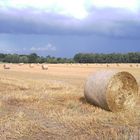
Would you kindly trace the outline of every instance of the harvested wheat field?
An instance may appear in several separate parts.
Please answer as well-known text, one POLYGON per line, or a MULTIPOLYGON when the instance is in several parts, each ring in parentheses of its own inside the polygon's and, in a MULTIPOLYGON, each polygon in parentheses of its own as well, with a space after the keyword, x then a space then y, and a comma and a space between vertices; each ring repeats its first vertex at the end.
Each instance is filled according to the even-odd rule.
POLYGON ((120 111, 114 111, 114 112, 106 110, 88 103, 84 96, 84 89, 86 80, 88 76, 95 73, 100 70, 108 71, 125 71, 131 73, 137 81, 138 86, 140 89, 140 67, 137 67, 137 64, 109 64, 109 68, 106 64, 81 64, 83 65, 75 64, 48 64, 49 70, 42 70, 42 64, 35 64, 31 68, 29 64, 10 64, 10 69, 4 69, 2 63, 0 66, 0 140, 86 140, 130 140, 140 140, 140 99, 139 101, 140 90, 138 91, 137 96, 137 101, 134 107, 126 110, 120 111))

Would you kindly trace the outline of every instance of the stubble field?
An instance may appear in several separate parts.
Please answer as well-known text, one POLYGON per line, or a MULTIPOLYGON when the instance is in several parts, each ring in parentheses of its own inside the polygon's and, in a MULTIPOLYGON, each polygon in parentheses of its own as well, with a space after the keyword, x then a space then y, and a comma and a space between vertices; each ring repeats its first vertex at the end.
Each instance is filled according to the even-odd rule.
POLYGON ((16 64, 10 64, 10 69, 4 69, 2 63, 0 66, 0 140, 60 140, 99 140, 103 139, 120 140, 124 139, 128 140, 130 139, 134 140, 140 139, 140 108, 138 103, 135 109, 122 112, 117 112, 115 113, 107 111, 87 103, 84 97, 84 85, 86 80, 89 75, 97 71, 104 69, 108 70, 111 69, 115 69, 123 71, 127 71, 134 75, 140 87, 140 65, 134 64, 109 64, 108 68, 106 64, 49 64, 49 70, 42 70, 40 64, 34 64, 32 68, 29 67, 29 64, 20 65, 16 64))

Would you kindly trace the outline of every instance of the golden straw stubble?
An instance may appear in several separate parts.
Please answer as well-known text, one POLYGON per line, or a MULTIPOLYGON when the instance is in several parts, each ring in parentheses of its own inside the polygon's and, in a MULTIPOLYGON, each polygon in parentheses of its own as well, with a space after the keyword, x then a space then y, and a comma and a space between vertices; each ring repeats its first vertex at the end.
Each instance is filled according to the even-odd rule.
POLYGON ((100 107, 106 110, 109 110, 114 112, 128 109, 132 108, 135 106, 136 100, 138 96, 138 85, 136 79, 128 72, 126 72, 122 71, 122 72, 114 70, 103 70, 105 71, 101 71, 97 72, 89 77, 85 85, 84 93, 86 100, 90 103, 100 107))

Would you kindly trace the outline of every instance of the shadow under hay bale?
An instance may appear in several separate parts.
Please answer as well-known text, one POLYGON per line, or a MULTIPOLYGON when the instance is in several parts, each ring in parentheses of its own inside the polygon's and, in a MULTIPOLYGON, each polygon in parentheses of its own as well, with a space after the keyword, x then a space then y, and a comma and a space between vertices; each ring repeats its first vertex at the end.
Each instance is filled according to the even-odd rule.
POLYGON ((83 103, 81 104, 86 104, 87 103, 85 98, 83 97, 82 97, 78 100, 81 102, 83 103))
POLYGON ((110 71, 101 71, 94 74, 89 77, 85 85, 84 93, 86 100, 90 103, 100 107, 106 110, 113 111, 113 112, 118 111, 129 109, 135 106, 136 101, 138 96, 138 85, 136 80, 130 73, 126 72, 120 72, 113 70, 115 71, 108 70, 110 71))

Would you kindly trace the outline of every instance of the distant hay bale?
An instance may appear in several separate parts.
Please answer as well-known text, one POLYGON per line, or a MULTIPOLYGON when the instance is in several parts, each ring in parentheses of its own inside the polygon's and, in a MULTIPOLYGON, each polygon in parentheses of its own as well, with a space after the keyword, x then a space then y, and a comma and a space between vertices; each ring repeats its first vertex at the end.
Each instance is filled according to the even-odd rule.
POLYGON ((20 66, 24 65, 24 63, 19 63, 19 67, 20 66))
POLYGON ((34 64, 29 64, 29 67, 32 68, 34 67, 34 64))
POLYGON ((48 70, 48 65, 44 65, 43 63, 42 68, 44 70, 48 70))
POLYGON ((98 72, 93 75, 90 76, 85 85, 84 93, 86 100, 90 103, 100 107, 106 110, 109 110, 115 112, 115 111, 119 111, 129 109, 135 106, 136 101, 138 94, 138 85, 136 80, 131 74, 127 72, 123 72, 113 71, 109 70, 111 71, 102 71, 98 72))
POLYGON ((10 65, 6 64, 3 65, 4 69, 10 69, 10 65))
POLYGON ((133 67, 133 65, 131 64, 128 66, 133 67))
POLYGON ((120 66, 117 62, 116 66, 119 67, 120 66))
POLYGON ((139 67, 138 63, 137 65, 136 63, 136 67, 139 67))
POLYGON ((108 64, 105 66, 109 67, 111 65, 108 64))

